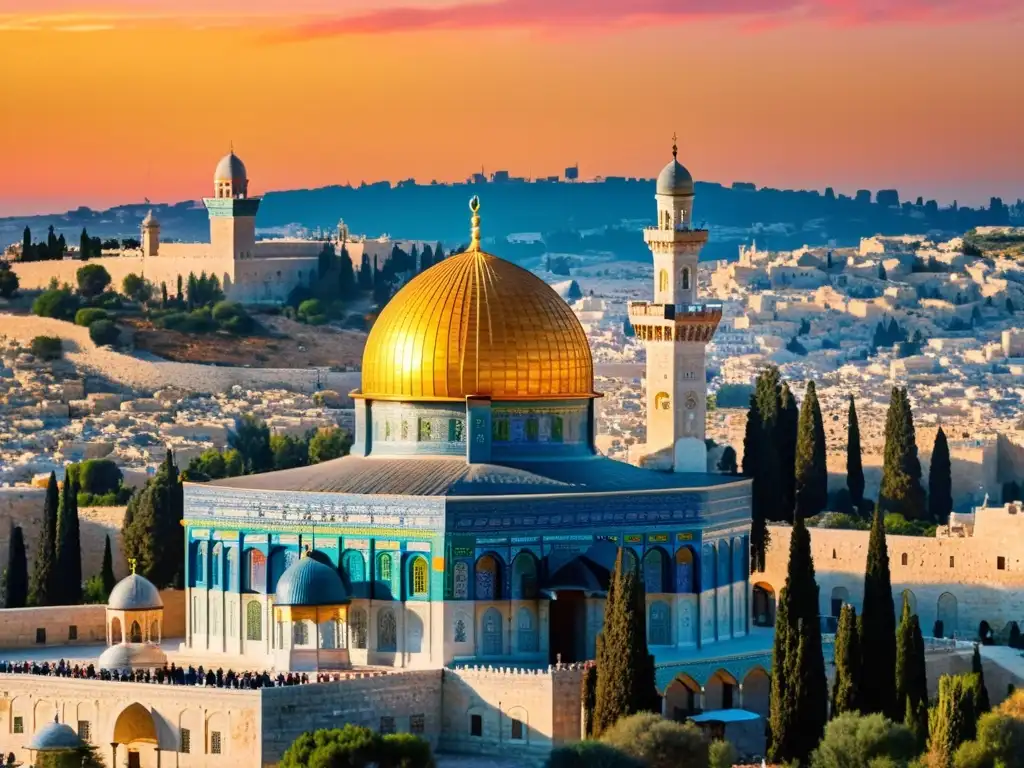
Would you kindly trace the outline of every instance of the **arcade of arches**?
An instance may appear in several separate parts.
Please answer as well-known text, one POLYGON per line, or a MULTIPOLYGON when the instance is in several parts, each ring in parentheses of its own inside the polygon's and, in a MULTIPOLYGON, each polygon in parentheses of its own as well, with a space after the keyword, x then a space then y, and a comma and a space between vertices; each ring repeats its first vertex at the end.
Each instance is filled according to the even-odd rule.
POLYGON ((770 678, 768 672, 759 665, 749 670, 740 680, 721 668, 708 677, 703 686, 688 675, 681 674, 674 679, 665 690, 663 700, 663 713, 666 717, 680 721, 690 716, 706 711, 733 708, 742 708, 767 718, 769 711, 770 689, 770 678))

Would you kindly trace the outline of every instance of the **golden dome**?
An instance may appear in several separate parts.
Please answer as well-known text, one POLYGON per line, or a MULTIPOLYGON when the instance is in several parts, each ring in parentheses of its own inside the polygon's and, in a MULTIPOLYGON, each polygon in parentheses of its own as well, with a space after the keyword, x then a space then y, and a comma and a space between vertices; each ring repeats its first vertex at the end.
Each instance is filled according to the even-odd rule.
POLYGON ((568 305, 545 283, 530 272, 479 249, 478 218, 474 217, 474 238, 469 250, 438 263, 404 286, 382 310, 367 339, 362 362, 362 397, 409 401, 462 400, 468 396, 489 396, 495 399, 545 399, 593 397, 593 368, 590 348, 582 327, 568 305))

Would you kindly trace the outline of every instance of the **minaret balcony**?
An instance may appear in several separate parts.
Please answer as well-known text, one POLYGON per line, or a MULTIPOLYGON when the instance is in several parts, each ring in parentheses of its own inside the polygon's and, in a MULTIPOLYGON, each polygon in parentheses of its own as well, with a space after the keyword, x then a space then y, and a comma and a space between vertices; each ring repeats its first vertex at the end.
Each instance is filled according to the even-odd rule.
POLYGON ((709 234, 707 229, 685 228, 664 229, 656 227, 649 227, 644 229, 644 238, 646 243, 703 245, 707 242, 709 234))
POLYGON ((645 341, 670 341, 707 343, 713 336, 721 320, 723 312, 723 304, 717 303, 677 305, 643 302, 630 302, 628 306, 628 315, 638 339, 645 341))

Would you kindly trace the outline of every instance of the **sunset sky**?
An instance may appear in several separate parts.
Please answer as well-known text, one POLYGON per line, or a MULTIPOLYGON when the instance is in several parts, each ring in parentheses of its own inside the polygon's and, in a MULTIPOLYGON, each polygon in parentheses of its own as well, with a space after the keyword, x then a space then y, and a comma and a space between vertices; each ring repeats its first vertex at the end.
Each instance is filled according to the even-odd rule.
POLYGON ((515 175, 551 175, 578 161, 583 175, 655 175, 668 158, 673 130, 679 133, 680 158, 698 179, 728 183, 738 180, 785 188, 899 188, 901 195, 975 204, 997 194, 1010 201, 1024 196, 1024 2, 1009 0, 0 0, 0 215, 135 202, 191 200, 211 192, 213 167, 231 143, 246 162, 253 192, 401 178, 460 180, 477 170, 509 169, 515 175))

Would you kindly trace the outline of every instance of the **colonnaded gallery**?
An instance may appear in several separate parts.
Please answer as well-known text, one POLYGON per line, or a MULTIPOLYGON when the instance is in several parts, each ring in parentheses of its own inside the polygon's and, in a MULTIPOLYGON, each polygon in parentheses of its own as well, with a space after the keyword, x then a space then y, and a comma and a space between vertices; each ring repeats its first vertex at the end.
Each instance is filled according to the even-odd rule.
MULTIPOLYGON (((668 689, 686 664, 730 669, 714 700, 680 685, 665 698, 669 714, 743 705, 731 691, 754 664, 737 653, 750 630, 748 555, 750 483, 741 477, 707 473, 704 441, 705 349, 721 317, 721 306, 699 303, 696 262, 708 232, 691 228, 693 179, 674 156, 656 181, 657 225, 644 233, 655 259, 655 302, 632 302, 629 316, 647 347, 647 440, 633 465, 605 458, 594 449, 596 394, 591 354, 584 331, 566 303, 535 275, 481 249, 481 203, 474 197, 470 246, 411 280, 385 307, 369 334, 363 358, 361 390, 354 392, 356 432, 352 455, 314 466, 185 486, 187 636, 178 653, 212 667, 336 672, 342 681, 258 691, 215 691, 190 699, 187 691, 130 683, 66 681, 74 690, 26 696, 58 696, 65 724, 83 718, 73 708, 91 706, 94 739, 139 765, 271 765, 300 731, 349 721, 425 735, 444 750, 465 751, 519 750, 525 763, 580 735, 579 662, 593 658, 609 577, 618 547, 646 584, 649 643, 658 663, 659 688, 668 689), (189 749, 181 748, 188 719, 189 749)), ((129 647, 106 652, 116 666, 149 666, 153 658, 133 621, 129 647)), ((53 704, 32 711, 34 729, 53 720, 53 704)), ((755 688, 767 702, 767 677, 759 666, 755 688)), ((131 611, 156 611, 146 598, 127 602, 131 611)), ((123 601, 110 607, 114 621, 128 622, 123 601)), ((156 621, 145 612, 140 631, 156 621)))

